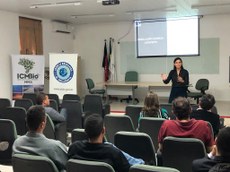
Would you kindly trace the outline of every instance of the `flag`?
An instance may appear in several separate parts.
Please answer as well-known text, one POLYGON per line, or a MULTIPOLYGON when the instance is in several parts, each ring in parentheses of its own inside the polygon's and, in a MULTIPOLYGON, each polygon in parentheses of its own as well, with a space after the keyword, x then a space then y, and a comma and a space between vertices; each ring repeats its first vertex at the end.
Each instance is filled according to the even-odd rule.
POLYGON ((108 63, 110 69, 111 58, 112 48, 112 38, 110 38, 109 45, 109 50, 108 63))
POLYGON ((104 80, 105 82, 109 80, 109 61, 108 57, 107 48, 106 40, 105 39, 104 49, 104 53, 103 57, 102 66, 104 69, 104 80))
POLYGON ((114 82, 116 81, 116 77, 115 64, 114 47, 114 39, 112 38, 110 38, 109 49, 109 64, 110 78, 109 80, 113 82, 114 82))

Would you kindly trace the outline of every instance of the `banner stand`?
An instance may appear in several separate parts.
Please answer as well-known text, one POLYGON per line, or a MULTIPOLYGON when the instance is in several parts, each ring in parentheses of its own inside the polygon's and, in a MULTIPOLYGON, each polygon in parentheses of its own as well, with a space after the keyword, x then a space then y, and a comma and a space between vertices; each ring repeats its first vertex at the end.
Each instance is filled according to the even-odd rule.
POLYGON ((11 55, 12 71, 12 95, 13 99, 18 99, 22 98, 23 94, 26 93, 34 93, 39 92, 44 90, 44 56, 40 55, 11 55))
POLYGON ((58 95, 61 100, 64 94, 78 94, 78 80, 79 72, 78 67, 79 59, 78 54, 58 54, 50 53, 49 56, 49 73, 50 71, 49 78, 49 93, 58 95))

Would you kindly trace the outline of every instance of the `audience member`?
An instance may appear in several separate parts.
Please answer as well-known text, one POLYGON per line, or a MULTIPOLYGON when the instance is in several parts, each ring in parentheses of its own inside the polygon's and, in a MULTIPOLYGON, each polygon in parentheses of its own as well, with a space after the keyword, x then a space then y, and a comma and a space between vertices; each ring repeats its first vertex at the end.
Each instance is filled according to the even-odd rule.
POLYGON ((201 159, 194 160, 193 163, 193 172, 229 172, 230 170, 230 127, 226 127, 226 128, 221 129, 216 139, 216 146, 215 146, 210 154, 208 154, 208 157, 205 157, 201 159))
POLYGON ((158 137, 159 147, 159 151, 163 150, 162 149, 162 144, 165 137, 170 136, 178 137, 195 138, 199 139, 203 142, 206 147, 206 148, 209 153, 212 149, 213 144, 214 146, 214 141, 210 127, 209 127, 207 122, 200 120, 190 119, 191 107, 189 102, 186 98, 180 97, 179 97, 175 99, 174 100, 172 104, 172 110, 176 117, 176 120, 165 120, 162 125, 160 129, 158 137))
POLYGON ((144 117, 148 117, 161 118, 169 119, 167 110, 163 108, 160 108, 159 100, 158 95, 151 91, 147 94, 147 95, 144 100, 144 107, 143 107, 141 112, 140 113, 138 121, 138 126, 137 130, 138 132, 139 128, 140 119, 144 117))
POLYGON ((61 109, 61 112, 60 113, 51 107, 49 107, 50 103, 48 95, 44 93, 40 92, 37 96, 37 103, 38 105, 42 105, 44 107, 45 111, 45 113, 47 113, 50 117, 54 123, 57 123, 66 121, 66 118, 67 114, 66 109, 61 109))
POLYGON ((168 119, 169 117, 168 118, 168 113, 166 109, 162 108, 160 108, 159 99, 158 100, 158 95, 154 93, 151 91, 150 91, 145 98, 144 102, 144 106, 140 114, 139 121, 140 119, 140 118, 145 117, 150 117, 163 118, 168 119))
POLYGON ((93 115, 88 116, 85 121, 84 123, 85 131, 89 138, 89 140, 81 141, 77 141, 70 145, 68 153, 68 157, 70 158, 88 160, 101 161, 109 164, 113 167, 115 171, 120 172, 128 172, 130 167, 130 163, 127 161, 131 159, 131 161, 134 160, 136 164, 137 163, 143 163, 143 160, 136 159, 137 161, 132 157, 127 154, 125 154, 120 150, 113 145, 112 144, 104 143, 103 140, 105 133, 105 128, 103 124, 103 120, 102 117, 96 114, 91 114, 93 115), (128 160, 126 155, 127 156, 129 156, 128 160))
POLYGON ((199 108, 191 113, 190 116, 190 118, 193 118, 197 120, 201 120, 208 121, 212 126, 215 137, 218 134, 220 126, 220 122, 219 115, 212 112, 211 111, 211 110, 215 103, 215 99, 213 95, 209 94, 206 94, 202 96, 199 101, 199 108))
POLYGON ((34 106, 30 107, 27 113, 26 121, 28 128, 29 131, 25 135, 20 137, 16 139, 13 145, 13 154, 18 154, 16 153, 25 154, 29 154, 41 156, 44 156, 51 159, 60 171, 65 171, 65 166, 68 159, 67 154, 67 148, 64 144, 59 141, 54 140, 46 138, 43 134, 43 130, 45 129, 46 123, 46 116, 44 108, 41 106, 35 105, 37 106, 34 106))

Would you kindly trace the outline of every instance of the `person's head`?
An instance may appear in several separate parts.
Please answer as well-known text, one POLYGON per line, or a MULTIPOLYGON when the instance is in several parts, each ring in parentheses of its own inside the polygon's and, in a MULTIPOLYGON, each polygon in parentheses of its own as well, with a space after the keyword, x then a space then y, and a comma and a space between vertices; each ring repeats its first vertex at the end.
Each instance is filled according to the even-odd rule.
POLYGON ((149 116, 154 116, 154 115, 156 116, 159 111, 159 102, 158 95, 151 91, 150 91, 145 98, 144 103, 143 111, 148 114, 149 112, 149 116))
POLYGON ((230 145, 229 147, 230 143, 230 127, 226 127, 220 130, 216 139, 216 143, 217 151, 220 156, 228 156, 229 158, 230 154, 230 145))
POLYGON ((213 95, 209 94, 205 94, 200 98, 199 103, 199 105, 202 109, 206 110, 210 110, 214 105, 215 103, 215 99, 213 95))
POLYGON ((178 58, 175 58, 173 62, 174 64, 174 70, 179 69, 183 69, 183 62, 181 58, 180 57, 176 57, 178 58))
POLYGON ((49 106, 50 103, 48 95, 42 92, 41 92, 37 94, 37 98, 36 99, 37 105, 48 106, 49 106))
POLYGON ((177 97, 179 98, 174 99, 172 103, 172 110, 173 112, 176 116, 178 120, 180 120, 189 119, 189 115, 191 112, 191 108, 190 103, 187 98, 181 97, 177 97))
POLYGON ((87 117, 86 118, 84 122, 84 125, 85 131, 90 140, 95 140, 101 136, 103 137, 101 138, 103 138, 105 130, 104 128, 103 119, 100 115, 96 114, 92 114, 87 117))
POLYGON ((32 106, 28 109, 26 119, 27 126, 29 130, 30 131, 34 131, 36 132, 43 131, 45 127, 46 123, 46 116, 45 111, 43 106, 39 105, 34 105, 36 106, 32 106))

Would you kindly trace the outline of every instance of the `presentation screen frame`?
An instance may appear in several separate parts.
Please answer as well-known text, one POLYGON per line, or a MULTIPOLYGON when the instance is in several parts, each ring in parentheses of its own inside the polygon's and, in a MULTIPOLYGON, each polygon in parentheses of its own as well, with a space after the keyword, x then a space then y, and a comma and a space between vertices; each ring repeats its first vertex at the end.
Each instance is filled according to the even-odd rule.
POLYGON ((134 23, 135 31, 136 53, 137 58, 165 57, 191 56, 200 56, 200 18, 197 16, 194 17, 172 18, 166 19, 144 20, 135 20, 134 23), (184 26, 176 26, 183 22, 185 22, 184 26), (154 27, 155 31, 152 31, 152 27, 154 27), (195 46, 192 48, 191 43, 195 46), (193 35, 191 32, 195 30, 193 35), (149 29, 144 32, 142 32, 146 29, 149 29), (188 41, 188 38, 192 40, 188 41), (175 40, 179 42, 175 43, 175 40), (186 30, 183 28, 188 28, 186 30), (191 24, 189 23, 191 20, 191 24), (189 26, 191 27, 186 27, 189 26))

